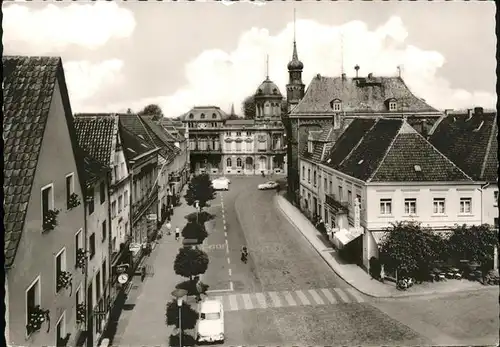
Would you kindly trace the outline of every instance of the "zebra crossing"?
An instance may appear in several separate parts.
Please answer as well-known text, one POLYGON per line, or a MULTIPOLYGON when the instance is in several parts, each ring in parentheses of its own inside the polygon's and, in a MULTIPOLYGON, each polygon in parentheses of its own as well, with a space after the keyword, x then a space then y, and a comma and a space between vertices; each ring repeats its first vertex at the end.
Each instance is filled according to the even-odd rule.
POLYGON ((321 289, 313 289, 289 291, 274 291, 254 293, 238 293, 219 296, 209 296, 222 302, 225 311, 234 311, 271 308, 319 305, 332 305, 346 303, 361 303, 365 302, 362 296, 352 288, 323 288, 321 289))

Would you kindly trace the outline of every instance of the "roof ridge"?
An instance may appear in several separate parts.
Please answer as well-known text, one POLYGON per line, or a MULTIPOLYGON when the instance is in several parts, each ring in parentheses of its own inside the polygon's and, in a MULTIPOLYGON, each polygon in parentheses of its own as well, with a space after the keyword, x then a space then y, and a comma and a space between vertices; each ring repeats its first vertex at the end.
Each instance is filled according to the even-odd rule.
POLYGON ((115 156, 116 152, 116 147, 118 139, 116 138, 119 136, 118 129, 118 116, 116 115, 110 115, 113 120, 113 132, 111 140, 111 148, 109 162, 110 167, 114 161, 115 156))
MULTIPOLYGON (((142 116, 138 115, 135 116, 139 119, 139 121, 149 137, 150 140, 154 148, 156 148, 157 147, 151 134, 152 130, 148 128, 145 121, 142 118, 142 116)), ((156 138, 163 142, 159 137, 154 134, 156 138)))
MULTIPOLYGON (((364 139, 366 135, 367 134, 373 130, 373 129, 378 123, 380 119, 381 118, 377 118, 374 123, 370 128, 368 131, 366 131, 356 144, 351 150, 342 160, 337 166, 338 167, 340 167, 350 156, 360 144, 364 139)), ((350 126, 353 124, 351 123, 349 126, 350 126)))
POLYGON ((497 121, 497 115, 495 112, 495 115, 491 129, 491 133, 489 137, 485 153, 482 164, 479 178, 482 179, 484 175, 484 171, 485 171, 488 158, 495 132, 495 129, 498 125, 496 121, 497 121))
POLYGON ((396 139, 402 134, 401 130, 402 130, 404 125, 407 121, 398 119, 401 123, 398 131, 393 138, 390 143, 386 150, 384 155, 377 165, 377 167, 368 178, 365 182, 371 182, 371 181, 375 176, 378 171, 386 159, 389 152, 392 148, 394 144, 396 139))

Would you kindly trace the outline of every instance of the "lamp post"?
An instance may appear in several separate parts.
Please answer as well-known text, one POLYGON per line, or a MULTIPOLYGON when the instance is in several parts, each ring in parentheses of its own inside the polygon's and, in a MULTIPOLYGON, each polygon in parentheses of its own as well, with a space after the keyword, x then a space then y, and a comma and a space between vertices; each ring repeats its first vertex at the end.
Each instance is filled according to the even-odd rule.
POLYGON ((174 290, 171 294, 176 298, 178 307, 179 309, 179 347, 182 347, 182 312, 183 298, 188 294, 187 290, 178 288, 174 290))

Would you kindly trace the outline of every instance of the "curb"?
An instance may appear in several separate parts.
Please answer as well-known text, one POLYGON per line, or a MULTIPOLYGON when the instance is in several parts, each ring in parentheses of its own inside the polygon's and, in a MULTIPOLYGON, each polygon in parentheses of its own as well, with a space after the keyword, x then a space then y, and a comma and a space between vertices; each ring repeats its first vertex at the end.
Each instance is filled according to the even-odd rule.
MULTIPOLYGON (((324 254, 321 253, 304 234, 290 216, 286 213, 282 207, 279 197, 275 196, 274 198, 276 203, 278 207, 282 213, 290 222, 295 228, 308 242, 334 272, 343 280, 353 288, 362 293, 370 297, 381 299, 394 299, 399 298, 422 297, 432 295, 459 294, 457 293, 471 293, 498 289, 498 286, 487 286, 475 289, 470 289, 457 291, 437 292, 415 293, 404 293, 385 296, 386 295, 378 295, 361 290, 348 281, 346 278, 337 272, 327 259, 324 254)), ((284 196, 280 198, 285 199, 284 196)))

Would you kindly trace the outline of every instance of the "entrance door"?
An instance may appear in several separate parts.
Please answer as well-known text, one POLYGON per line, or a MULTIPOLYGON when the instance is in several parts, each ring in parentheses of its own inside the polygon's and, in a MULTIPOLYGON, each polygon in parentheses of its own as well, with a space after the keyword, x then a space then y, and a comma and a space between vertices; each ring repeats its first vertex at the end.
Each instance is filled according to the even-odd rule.
POLYGON ((88 286, 87 293, 87 347, 93 347, 93 320, 94 318, 92 313, 93 309, 93 299, 92 295, 93 289, 92 283, 88 286))
POLYGON ((313 216, 316 216, 318 213, 318 204, 317 199, 315 196, 313 199, 313 216))
POLYGON ((260 159, 259 157, 259 168, 261 171, 266 170, 266 159, 265 157, 261 157, 260 159))

